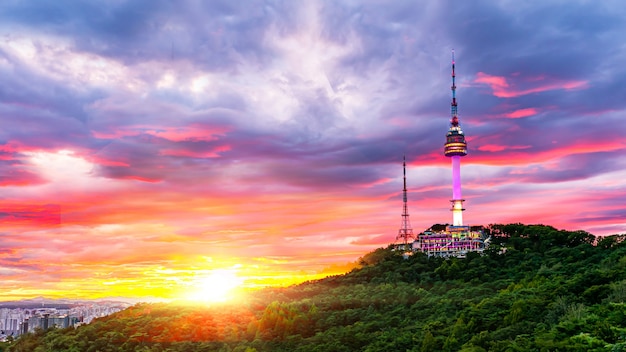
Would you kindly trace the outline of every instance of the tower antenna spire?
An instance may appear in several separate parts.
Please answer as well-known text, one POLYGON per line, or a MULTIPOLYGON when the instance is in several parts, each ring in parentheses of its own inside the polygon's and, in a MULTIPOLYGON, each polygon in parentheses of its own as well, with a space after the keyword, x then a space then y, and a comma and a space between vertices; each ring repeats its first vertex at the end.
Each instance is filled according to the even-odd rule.
POLYGON ((401 226, 396 237, 396 241, 401 241, 404 246, 404 250, 412 250, 409 246, 410 241, 415 239, 412 228, 410 224, 408 210, 408 202, 406 180, 406 158, 407 157, 403 156, 403 208, 401 226))
POLYGON ((451 126, 455 126, 455 127, 459 125, 458 116, 458 111, 456 97, 455 71, 455 64, 454 49, 452 49, 452 74, 451 72, 452 80, 451 91, 452 91, 451 114, 451 126))

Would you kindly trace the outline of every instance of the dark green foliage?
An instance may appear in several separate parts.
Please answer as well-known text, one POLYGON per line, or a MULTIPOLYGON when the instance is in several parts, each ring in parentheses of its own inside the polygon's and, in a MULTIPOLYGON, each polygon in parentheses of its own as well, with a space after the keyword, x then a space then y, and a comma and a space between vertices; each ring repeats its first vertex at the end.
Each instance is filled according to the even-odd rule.
POLYGON ((7 351, 10 344, 10 342, 8 341, 6 342, 0 342, 0 352, 3 352, 7 351))
MULTIPOLYGON (((196 308, 162 304, 141 304, 75 329, 39 331, 21 337, 7 349, 13 351, 225 351, 249 352, 258 351, 626 351, 626 235, 597 238, 583 231, 565 231, 542 225, 490 225, 486 231, 492 235, 492 245, 483 255, 471 254, 463 259, 429 258, 419 252, 406 259, 390 247, 377 249, 360 259, 361 268, 347 274, 286 288, 257 291, 244 302, 212 308, 196 308)), ((0 344, 0 351, 7 347, 0 344)))

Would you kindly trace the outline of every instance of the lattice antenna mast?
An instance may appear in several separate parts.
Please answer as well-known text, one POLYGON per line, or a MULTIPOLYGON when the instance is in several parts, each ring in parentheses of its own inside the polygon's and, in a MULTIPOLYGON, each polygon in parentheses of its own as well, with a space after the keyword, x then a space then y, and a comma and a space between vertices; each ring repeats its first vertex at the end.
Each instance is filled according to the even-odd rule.
POLYGON ((455 72, 455 65, 454 50, 452 50, 452 84, 451 89, 452 93, 451 112, 451 120, 450 122, 452 127, 458 127, 459 125, 458 114, 458 107, 456 99, 456 95, 455 72))
POLYGON ((396 237, 396 241, 402 241, 406 248, 411 240, 414 240, 414 235, 410 223, 408 209, 408 202, 406 182, 406 158, 407 157, 403 156, 403 180, 404 184, 403 191, 403 208, 401 226, 396 237))

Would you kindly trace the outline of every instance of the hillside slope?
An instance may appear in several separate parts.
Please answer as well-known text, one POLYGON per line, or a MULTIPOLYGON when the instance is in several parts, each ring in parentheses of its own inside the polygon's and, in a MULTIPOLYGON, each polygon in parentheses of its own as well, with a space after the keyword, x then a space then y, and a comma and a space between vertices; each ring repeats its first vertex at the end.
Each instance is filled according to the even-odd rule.
POLYGON ((428 258, 419 252, 406 259, 389 248, 376 250, 361 258, 362 267, 349 273, 282 289, 269 289, 256 292, 247 299, 227 306, 198 308, 161 304, 141 304, 75 329, 55 330, 22 336, 8 351, 326 351, 626 351, 626 235, 597 238, 583 231, 563 231, 547 226, 510 224, 489 226, 493 245, 482 255, 471 254, 465 259, 428 258))

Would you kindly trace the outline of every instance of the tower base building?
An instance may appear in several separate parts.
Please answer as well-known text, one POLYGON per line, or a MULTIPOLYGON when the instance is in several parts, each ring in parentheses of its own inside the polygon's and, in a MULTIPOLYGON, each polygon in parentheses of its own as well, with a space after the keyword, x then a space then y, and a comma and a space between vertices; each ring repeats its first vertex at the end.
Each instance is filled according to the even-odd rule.
POLYGON ((459 226, 449 225, 442 231, 434 231, 432 227, 428 230, 418 235, 416 240, 413 245, 413 249, 424 253, 429 256, 442 257, 452 257, 463 258, 470 252, 475 252, 482 253, 487 246, 489 241, 481 230, 473 230, 468 226, 459 226))

